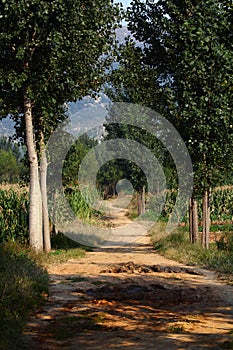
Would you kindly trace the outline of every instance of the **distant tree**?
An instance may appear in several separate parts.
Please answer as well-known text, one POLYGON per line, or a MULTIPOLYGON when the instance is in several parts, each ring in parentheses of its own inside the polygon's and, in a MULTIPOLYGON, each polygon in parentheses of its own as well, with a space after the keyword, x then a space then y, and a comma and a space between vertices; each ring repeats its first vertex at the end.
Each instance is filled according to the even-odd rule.
POLYGON ((15 142, 10 139, 10 138, 3 136, 4 137, 0 137, 0 148, 1 150, 10 151, 12 152, 16 159, 18 161, 22 160, 23 156, 23 151, 22 147, 19 146, 18 142, 15 142))
POLYGON ((63 184, 66 186, 71 186, 77 184, 78 184, 78 175, 80 166, 83 159, 90 149, 92 149, 98 142, 92 138, 88 137, 86 134, 82 134, 75 143, 70 149, 68 153, 64 162, 63 169, 63 184))
POLYGON ((18 143, 14 141, 7 137, 1 137, 0 140, 1 163, 1 176, 2 180, 10 182, 15 181, 13 182, 18 181, 24 177, 27 172, 27 167, 24 163, 24 151, 22 147, 18 145, 18 143), (6 162, 5 165, 7 166, 4 166, 4 158, 6 162))
POLYGON ((18 174, 19 174, 19 170, 18 166, 17 161, 12 152, 3 150, 0 149, 0 176, 1 182, 7 181, 5 182, 10 182, 14 179, 12 178, 17 178, 18 174))

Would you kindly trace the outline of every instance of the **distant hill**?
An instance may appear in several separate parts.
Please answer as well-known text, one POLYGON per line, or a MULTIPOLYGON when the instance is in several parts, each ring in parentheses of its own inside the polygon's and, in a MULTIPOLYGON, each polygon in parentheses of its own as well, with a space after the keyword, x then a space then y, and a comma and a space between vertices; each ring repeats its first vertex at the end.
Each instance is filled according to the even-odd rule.
POLYGON ((5 118, 0 121, 0 136, 11 136, 13 135, 15 131, 14 126, 15 125, 14 121, 13 121, 9 118, 5 118))

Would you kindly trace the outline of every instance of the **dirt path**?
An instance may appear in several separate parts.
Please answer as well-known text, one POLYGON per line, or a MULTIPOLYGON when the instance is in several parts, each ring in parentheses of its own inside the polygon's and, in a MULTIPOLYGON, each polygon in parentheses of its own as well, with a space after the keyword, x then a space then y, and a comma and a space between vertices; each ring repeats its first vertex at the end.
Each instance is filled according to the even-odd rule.
MULTIPOLYGON (((30 349, 73 349, 84 350, 123 349, 127 350, 182 349, 210 349, 233 348, 233 288, 217 281, 213 272, 182 266, 155 253, 149 244, 149 237, 144 237, 129 247, 120 247, 97 249, 89 253, 81 260, 71 260, 67 263, 49 267, 51 281, 49 301, 43 310, 39 310, 32 318, 25 331, 25 338, 30 349)), ((121 223, 129 219, 123 216, 121 223)))

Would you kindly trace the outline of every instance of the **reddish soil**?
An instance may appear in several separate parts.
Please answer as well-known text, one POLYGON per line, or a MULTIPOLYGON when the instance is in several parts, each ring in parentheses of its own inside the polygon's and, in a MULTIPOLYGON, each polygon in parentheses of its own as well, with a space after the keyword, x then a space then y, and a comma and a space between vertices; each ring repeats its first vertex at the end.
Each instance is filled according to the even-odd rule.
POLYGON ((96 249, 88 253, 84 258, 57 265, 51 265, 48 269, 51 281, 49 298, 46 306, 33 315, 25 330, 25 348, 39 350, 48 349, 52 350, 59 349, 97 350, 110 349, 138 350, 177 349, 210 349, 233 348, 233 287, 226 285, 219 281, 213 272, 181 265, 174 261, 169 260, 155 253, 149 243, 149 237, 143 237, 131 246, 96 249))

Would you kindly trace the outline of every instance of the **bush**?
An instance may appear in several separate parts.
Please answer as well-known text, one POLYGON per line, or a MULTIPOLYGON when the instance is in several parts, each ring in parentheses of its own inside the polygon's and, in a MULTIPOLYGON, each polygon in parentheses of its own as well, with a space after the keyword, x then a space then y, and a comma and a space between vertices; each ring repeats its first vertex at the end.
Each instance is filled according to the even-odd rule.
POLYGON ((10 242, 0 245, 0 349, 14 349, 19 347, 20 339, 20 335, 22 331, 29 313, 33 309, 39 306, 48 292, 49 280, 47 272, 38 264, 36 254, 17 243, 10 242))
POLYGON ((231 235, 227 238, 225 238, 221 241, 217 243, 211 243, 208 250, 202 247, 199 243, 195 244, 190 243, 189 238, 189 234, 183 228, 179 228, 173 233, 168 236, 156 238, 156 235, 152 235, 151 239, 152 239, 154 249, 168 258, 173 259, 185 264, 190 265, 197 265, 206 268, 210 268, 222 273, 231 274, 233 273, 233 236, 231 235))
POLYGON ((218 250, 222 250, 226 251, 230 253, 233 253, 233 236, 232 232, 230 232, 225 234, 216 242, 218 249, 218 250))
POLYGON ((99 193, 96 191, 92 190, 87 186, 87 187, 82 189, 82 194, 80 191, 78 187, 74 187, 67 196, 72 209, 75 214, 78 218, 87 222, 88 222, 92 219, 95 219, 100 218, 101 214, 101 208, 100 206, 98 211, 92 208, 96 203, 97 202, 98 204, 99 193))
POLYGON ((0 242, 13 241, 17 241, 21 243, 27 243, 29 238, 29 234, 28 230, 29 224, 29 194, 25 191, 21 192, 17 192, 11 189, 9 190, 0 190, 0 242))

